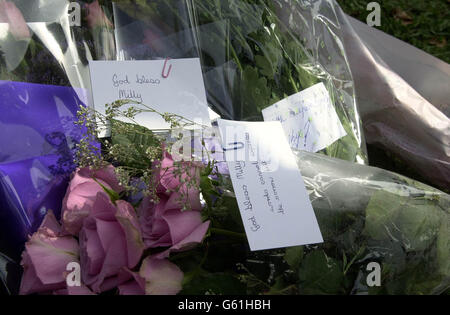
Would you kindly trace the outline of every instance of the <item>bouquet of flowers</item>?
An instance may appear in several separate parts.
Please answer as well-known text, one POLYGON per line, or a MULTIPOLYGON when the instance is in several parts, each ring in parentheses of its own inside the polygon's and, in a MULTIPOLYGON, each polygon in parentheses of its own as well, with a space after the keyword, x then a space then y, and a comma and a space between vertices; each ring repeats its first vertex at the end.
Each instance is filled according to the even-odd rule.
MULTIPOLYGON (((95 293, 146 294, 346 294, 355 293, 388 294, 441 294, 450 288, 450 271, 449 267, 450 239, 450 197, 444 193, 389 172, 337 160, 320 155, 298 152, 298 163, 305 180, 325 241, 323 245, 254 252, 249 250, 238 208, 226 170, 217 158, 220 151, 220 144, 200 138, 204 150, 216 146, 214 152, 208 151, 209 158, 202 163, 189 160, 174 161, 170 148, 171 141, 157 136, 145 128, 117 120, 118 115, 135 116, 134 110, 121 111, 122 101, 110 105, 107 118, 112 122, 112 138, 104 141, 103 154, 91 149, 92 138, 97 133, 87 133, 79 146, 79 169, 74 173, 65 197, 60 223, 50 211, 38 231, 28 241, 21 260, 24 270, 20 293, 89 294, 95 293), (367 281, 368 273, 367 266, 371 263, 382 265, 381 287, 370 287, 367 281)), ((164 114, 174 128, 185 127, 190 123, 175 115, 164 114)), ((79 124, 92 126, 87 110, 81 110, 79 124)))
MULTIPOLYGON (((53 12, 54 21, 27 23, 43 17, 32 15, 41 10, 28 10, 26 1, 0 1, 0 80, 0 107, 3 113, 0 120, 0 292, 28 294, 421 294, 447 294, 450 287, 450 195, 397 174, 366 166, 368 159, 352 80, 333 1, 184 0, 180 1, 78 1, 88 27, 71 27, 64 1, 50 0, 38 2, 42 12, 53 12), (88 61, 94 59, 157 59, 199 57, 201 62, 209 106, 224 118, 238 120, 262 120, 262 111, 272 104, 322 82, 332 101, 333 107, 347 135, 318 153, 294 152, 324 239, 324 244, 254 252, 250 250, 220 140, 196 135, 191 143, 194 156, 177 150, 175 136, 196 124, 178 115, 157 111, 145 104, 122 100, 107 105, 105 114, 93 112, 88 100, 89 79, 88 61), (159 114, 172 129, 159 134, 137 124, 134 117, 145 112, 159 114), (110 138, 98 138, 98 121, 111 127, 110 138), (372 267, 379 269, 379 276, 372 277, 372 267)), ((196 125, 208 134, 218 133, 196 125)))

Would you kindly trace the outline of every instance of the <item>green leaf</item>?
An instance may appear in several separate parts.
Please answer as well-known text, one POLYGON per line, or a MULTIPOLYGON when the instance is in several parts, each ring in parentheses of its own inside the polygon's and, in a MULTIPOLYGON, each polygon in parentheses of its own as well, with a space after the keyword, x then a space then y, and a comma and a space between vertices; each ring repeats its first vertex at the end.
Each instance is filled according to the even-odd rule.
POLYGON ((307 255, 306 255, 300 266, 299 273, 300 282, 299 287, 301 293, 310 295, 311 294, 343 294, 347 292, 344 286, 344 280, 345 278, 342 269, 342 264, 338 261, 326 255, 324 251, 320 250, 316 250, 307 255))
POLYGON ((265 108, 270 105, 271 94, 271 90, 265 77, 260 77, 257 69, 248 65, 244 70, 242 82, 240 83, 242 102, 241 106, 245 117, 261 117, 261 110, 265 108))
POLYGON ((440 209, 436 201, 424 199, 416 199, 401 197, 397 194, 387 192, 383 191, 379 191, 372 196, 366 211, 366 225, 363 233, 375 240, 387 240, 400 242, 406 251, 424 251, 432 245, 436 238, 441 223, 439 213, 440 209))
POLYGON ((246 294, 246 290, 245 286, 236 276, 226 273, 210 273, 204 272, 192 279, 186 284, 185 284, 181 293, 179 294, 186 295, 203 295, 207 293, 219 295, 242 295, 246 294))
POLYGON ((108 188, 101 183, 96 179, 94 177, 94 181, 100 185, 103 190, 107 193, 111 201, 111 202, 115 204, 116 201, 120 200, 120 194, 113 190, 108 188))
POLYGON ((295 285, 293 285, 284 280, 286 279, 282 276, 276 278, 275 283, 270 289, 269 291, 264 294, 269 295, 293 295, 298 294, 298 290, 295 285))
POLYGON ((160 140, 154 135, 152 131, 142 126, 115 121, 112 125, 111 136, 111 144, 119 146, 128 153, 123 156, 114 156, 113 158, 122 166, 132 167, 138 169, 148 169, 151 165, 151 160, 147 152, 148 148, 153 148, 158 151, 161 147, 160 140), (122 130, 126 129, 126 131, 122 130))
POLYGON ((209 177, 209 176, 211 172, 205 171, 200 177, 200 190, 204 199, 205 199, 207 205, 210 210, 213 206, 213 201, 212 196, 217 194, 215 187, 213 184, 213 182, 209 177))
POLYGON ((304 248, 302 247, 290 247, 292 248, 287 248, 286 251, 284 258, 292 270, 297 270, 303 258, 304 254, 304 248))

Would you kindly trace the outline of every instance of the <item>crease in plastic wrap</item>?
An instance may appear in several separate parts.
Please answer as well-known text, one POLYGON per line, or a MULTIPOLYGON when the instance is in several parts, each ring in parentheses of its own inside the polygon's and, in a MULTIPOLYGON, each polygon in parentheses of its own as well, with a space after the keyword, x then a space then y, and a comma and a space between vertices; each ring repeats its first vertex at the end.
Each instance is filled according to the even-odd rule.
POLYGON ((88 91, 90 87, 88 60, 109 58, 108 54, 115 55, 113 37, 104 15, 99 15, 97 9, 90 4, 79 2, 87 27, 71 26, 69 11, 70 2, 58 0, 32 1, 0 1, 0 204, 0 253, 14 261, 19 261, 22 249, 27 237, 37 229, 48 210, 59 213, 70 175, 76 169, 73 162, 75 146, 82 137, 82 129, 75 125, 79 108, 90 104, 88 91))
POLYGON ((367 160, 364 138, 356 102, 353 80, 340 37, 335 34, 340 28, 332 10, 320 18, 315 10, 301 6, 293 7, 289 1, 242 1, 238 0, 202 1, 191 0, 183 1, 125 1, 113 2, 118 59, 131 60, 200 57, 202 65, 209 106, 224 119, 252 121, 263 121, 262 110, 291 95, 323 82, 328 90, 334 106, 347 135, 329 146, 323 151, 326 155, 364 164, 367 160), (291 19, 283 21, 291 11, 297 15, 291 19), (294 21, 304 21, 304 25, 297 25, 294 21))
MULTIPOLYGON (((324 239, 324 244, 258 252, 246 252, 247 258, 245 268, 258 277, 259 281, 266 281, 274 288, 291 288, 299 294, 355 294, 359 295, 394 294, 421 295, 448 294, 450 287, 450 195, 397 174, 377 168, 359 165, 321 155, 297 151, 295 155, 324 239), (376 269, 371 269, 374 264, 379 268, 379 284, 369 285, 376 269)), ((234 200, 235 197, 230 179, 224 175, 222 184, 223 194, 234 200)), ((248 287, 248 293, 255 293, 254 288, 248 287)), ((241 225, 235 232, 244 232, 241 225)))

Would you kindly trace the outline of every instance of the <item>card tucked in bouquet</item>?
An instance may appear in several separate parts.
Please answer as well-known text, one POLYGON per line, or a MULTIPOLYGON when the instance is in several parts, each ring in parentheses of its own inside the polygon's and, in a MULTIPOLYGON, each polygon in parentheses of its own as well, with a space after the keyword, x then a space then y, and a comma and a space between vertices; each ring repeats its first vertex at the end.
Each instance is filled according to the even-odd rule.
POLYGON ((312 244, 322 243, 323 240, 319 226, 301 175, 294 156, 285 137, 281 124, 277 122, 242 122, 219 120, 218 123, 225 155, 234 189, 250 246, 251 250, 255 251, 312 244))
MULTIPOLYGON (((210 126, 210 121, 203 78, 199 58, 190 59, 156 60, 146 61, 90 61, 90 68, 93 98, 95 109, 104 115, 106 104, 110 104, 118 100, 130 100, 137 102, 126 106, 140 108, 144 104, 161 113, 177 114, 182 117, 203 125, 210 126)), ((146 112, 137 115, 135 121, 139 124, 153 130, 170 128, 169 124, 158 114, 146 112)), ((108 130, 101 130, 100 135, 104 136, 108 135, 108 130)))
POLYGON ((328 91, 322 82, 310 88, 293 95, 263 110, 264 121, 280 121, 290 144, 292 148, 314 153, 323 150, 341 138, 347 135, 333 105, 328 91))

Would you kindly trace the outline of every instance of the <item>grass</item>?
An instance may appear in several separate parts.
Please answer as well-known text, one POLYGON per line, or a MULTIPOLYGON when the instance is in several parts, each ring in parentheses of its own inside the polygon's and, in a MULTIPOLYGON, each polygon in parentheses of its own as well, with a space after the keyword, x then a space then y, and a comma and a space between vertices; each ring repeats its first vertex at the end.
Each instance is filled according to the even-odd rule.
MULTIPOLYGON (((377 0, 381 7, 381 26, 377 28, 393 36, 429 53, 450 64, 450 50, 447 43, 450 39, 450 0, 393 0, 385 1, 377 0)), ((371 12, 366 10, 367 4, 373 1, 369 0, 336 0, 346 13, 358 19, 366 23, 367 15, 371 12)))

